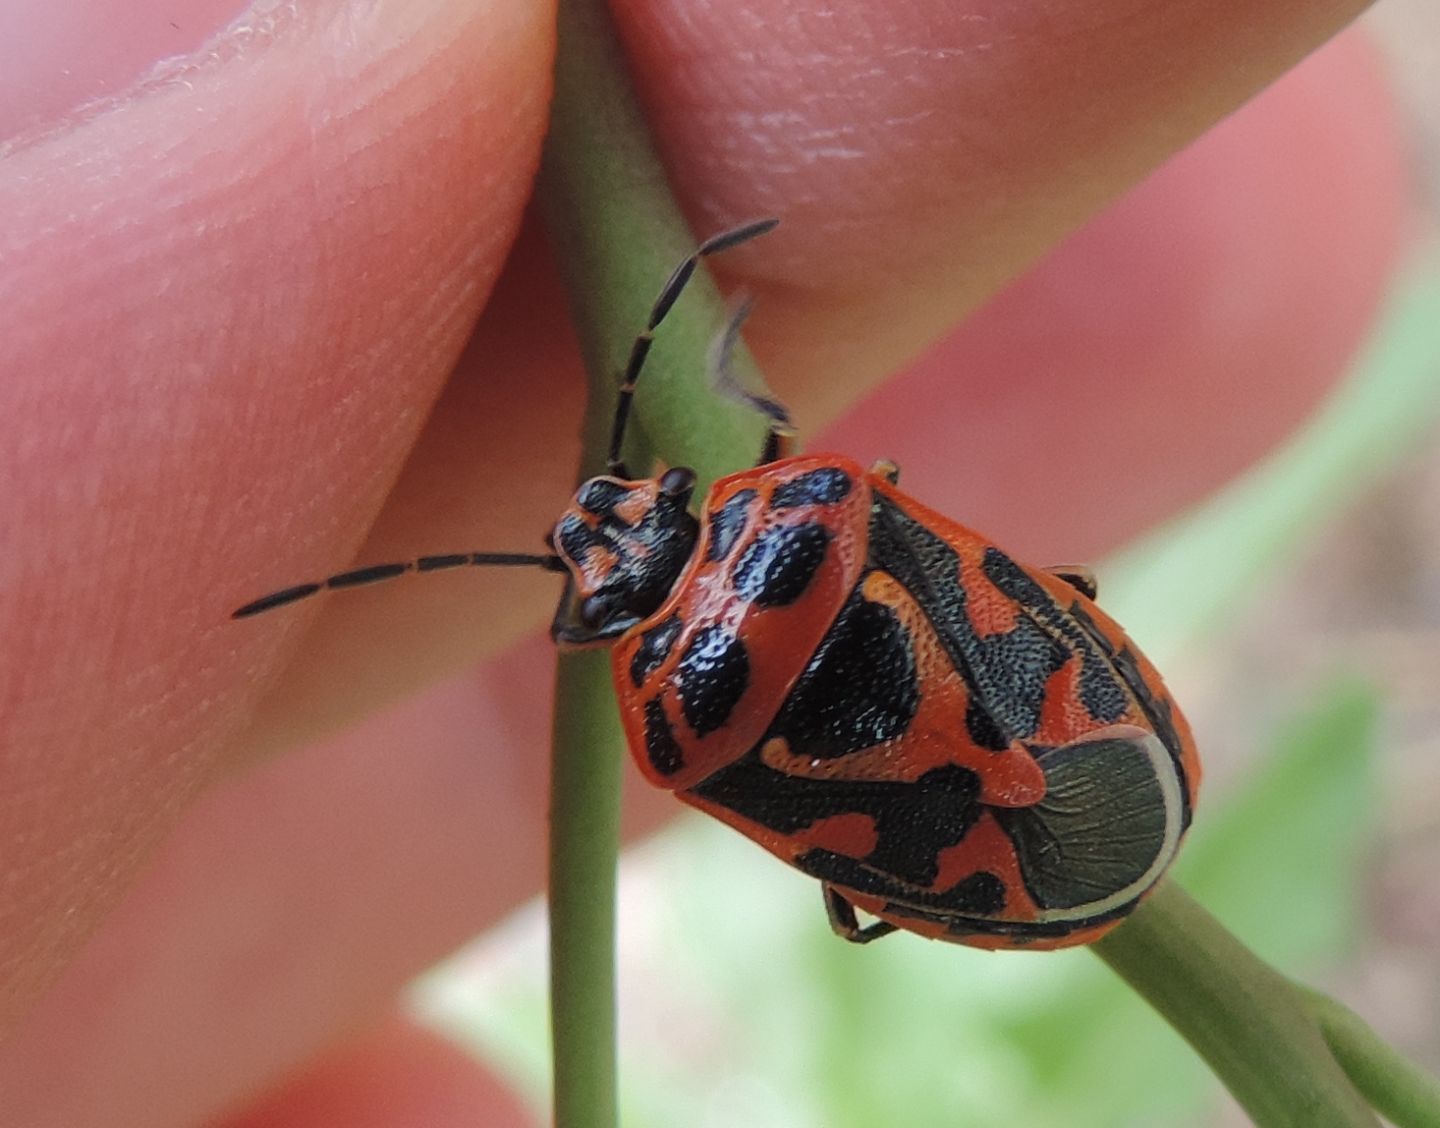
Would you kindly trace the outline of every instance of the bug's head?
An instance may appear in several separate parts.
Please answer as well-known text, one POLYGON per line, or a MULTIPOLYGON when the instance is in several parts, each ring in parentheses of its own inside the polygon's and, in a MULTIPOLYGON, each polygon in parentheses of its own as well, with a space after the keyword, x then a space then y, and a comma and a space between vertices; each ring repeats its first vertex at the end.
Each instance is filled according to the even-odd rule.
POLYGON ((669 595, 692 553, 698 536, 698 523, 687 507, 695 486, 695 472, 678 466, 653 479, 630 481, 608 476, 594 477, 583 483, 551 533, 550 542, 571 575, 552 625, 552 638, 561 645, 578 646, 611 642, 656 611, 669 595))

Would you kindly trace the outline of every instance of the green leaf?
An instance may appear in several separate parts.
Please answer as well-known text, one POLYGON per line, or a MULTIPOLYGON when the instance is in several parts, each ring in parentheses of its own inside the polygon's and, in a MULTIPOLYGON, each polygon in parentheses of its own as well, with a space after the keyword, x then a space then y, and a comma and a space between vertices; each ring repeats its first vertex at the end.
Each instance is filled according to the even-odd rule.
POLYGON ((1311 708, 1282 729, 1257 778, 1237 798, 1200 822, 1177 870, 1177 879, 1264 958, 1299 976, 1353 942, 1357 924, 1358 884, 1365 843, 1374 839, 1378 794, 1374 768, 1378 698, 1372 686, 1339 677, 1322 685, 1311 708))

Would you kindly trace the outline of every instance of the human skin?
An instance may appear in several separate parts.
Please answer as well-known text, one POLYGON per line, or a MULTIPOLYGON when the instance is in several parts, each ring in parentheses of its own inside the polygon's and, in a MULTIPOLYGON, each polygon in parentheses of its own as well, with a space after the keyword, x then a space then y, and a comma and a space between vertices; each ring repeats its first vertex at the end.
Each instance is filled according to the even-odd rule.
MULTIPOLYGON (((0 523, 8 553, 0 575, 1 841, 0 961, 5 1021, 21 1024, 0 1055, 0 1106, 34 1124, 191 1125, 247 1099, 383 1011, 404 979, 538 889, 544 806, 544 648, 534 644, 409 706, 315 749, 301 746, 513 645, 545 618, 555 586, 545 575, 453 576, 380 588, 237 626, 225 614, 257 593, 348 564, 463 548, 529 550, 570 487, 582 382, 544 242, 523 220, 544 123, 552 15, 536 4, 434 2, 355 9, 324 2, 245 37, 233 33, 180 80, 127 88, 79 120, 43 104, 7 130, 36 129, 0 163, 0 523)), ((1322 41, 1363 5, 1278 3, 889 5, 821 19, 789 6, 629 3, 616 7, 675 187, 699 231, 758 214, 783 214, 780 231, 717 262, 725 282, 757 297, 752 343, 770 381, 808 428, 818 428, 925 348, 1079 223, 1322 41)), ((1091 557, 1206 492, 1280 440, 1342 371, 1372 312, 1401 230, 1403 183, 1389 111, 1364 45, 1352 41, 1233 144, 1179 172, 1089 232, 904 377, 833 442, 860 455, 892 454, 923 498, 1041 559, 1091 557), (1144 267, 1156 278, 1118 309, 1084 307, 1096 274, 1144 267), (1134 230, 1162 231, 1170 253, 1160 262, 1136 254, 1134 230)), ((635 805, 637 831, 670 809, 649 795, 635 805)), ((393 1023, 371 1034, 366 1052, 410 1036, 393 1023)), ((390 1082, 432 1086, 452 1072, 416 1070, 390 1082)), ((280 1099, 256 1123, 301 1122, 280 1099)), ((352 1073, 331 1067, 317 1083, 343 1087, 352 1073)), ((405 1060, 443 1051, 411 1038, 405 1060)))

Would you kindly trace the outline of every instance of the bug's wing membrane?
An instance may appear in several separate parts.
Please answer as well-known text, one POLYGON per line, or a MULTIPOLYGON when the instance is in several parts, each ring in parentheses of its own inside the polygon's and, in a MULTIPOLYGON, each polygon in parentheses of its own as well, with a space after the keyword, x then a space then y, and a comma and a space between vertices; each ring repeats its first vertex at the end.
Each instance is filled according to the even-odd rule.
POLYGON ((1119 725, 1037 755, 1047 780, 1047 795, 1037 806, 994 812, 1015 843, 1024 883, 1044 920, 1075 920, 1104 914, 1128 906, 1150 886, 1179 849, 1181 788, 1170 754, 1154 734, 1133 726, 1119 725))

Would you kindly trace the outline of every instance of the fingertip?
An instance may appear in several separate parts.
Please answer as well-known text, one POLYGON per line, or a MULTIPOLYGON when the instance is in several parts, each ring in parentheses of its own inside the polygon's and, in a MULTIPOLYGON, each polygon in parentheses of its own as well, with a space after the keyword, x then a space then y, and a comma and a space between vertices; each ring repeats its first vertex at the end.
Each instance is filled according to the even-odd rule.
POLYGON ((181 9, 167 0, 70 0, 60 5, 41 1, 0 4, 0 143, 30 131, 42 130, 78 107, 123 92, 162 59, 183 57, 197 50, 246 6, 246 0, 192 0, 181 9))
POLYGON ((318 1125, 343 1125, 347 1128, 474 1128, 532 1128, 539 1123, 508 1086, 455 1044, 408 1019, 394 1015, 324 1057, 284 1085, 214 1124, 214 1128, 313 1128, 318 1125))
POLYGON ((740 7, 687 0, 617 0, 614 9, 671 177, 698 230, 710 230, 755 211, 783 215, 787 224, 764 248, 749 248, 723 268, 745 263, 765 300, 751 336, 766 367, 789 396, 813 401, 827 420, 882 374, 906 362, 1085 219, 1324 41, 1364 7, 1363 0, 1301 6, 1280 0, 1192 0, 1139 7, 1128 2, 959 5, 942 0, 816 8, 780 0, 755 0, 740 7))
POLYGON ((0 445, 0 525, 27 530, 12 546, 0 615, 22 684, 7 722, 24 747, 0 749, 7 771, 0 826, 30 827, 4 861, 22 924, 0 937, 0 964, 16 968, 0 992, 0 1011, 52 975, 194 794, 242 720, 286 631, 236 629, 228 613, 261 592, 331 570, 361 538, 461 349, 519 224, 543 138, 553 32, 544 6, 516 0, 359 5, 334 1, 258 9, 189 58, 9 149, 0 197, 0 425, 11 437, 0 445))
POLYGON ((1255 462, 1299 427, 1350 368, 1384 298, 1414 213, 1414 196, 1398 115, 1373 47, 1362 32, 1352 32, 1329 44, 1066 240, 826 434, 825 444, 901 461, 909 487, 1033 559, 1094 558, 1200 499, 1255 462))

